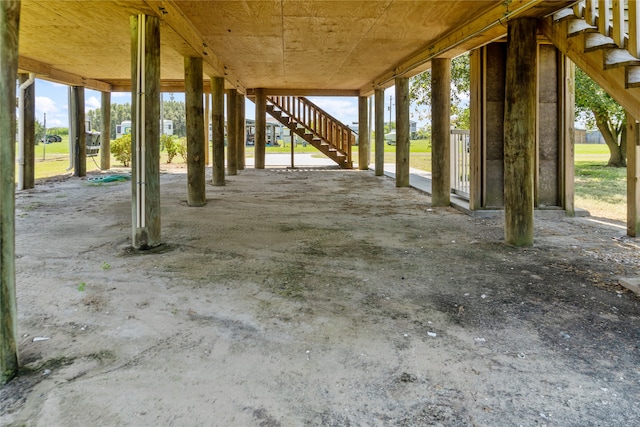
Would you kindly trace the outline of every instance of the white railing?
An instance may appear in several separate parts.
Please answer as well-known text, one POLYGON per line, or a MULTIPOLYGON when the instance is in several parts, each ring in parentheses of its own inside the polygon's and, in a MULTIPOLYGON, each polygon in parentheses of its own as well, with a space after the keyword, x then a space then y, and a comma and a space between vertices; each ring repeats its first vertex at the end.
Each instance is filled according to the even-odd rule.
POLYGON ((451 176, 451 192, 463 198, 469 199, 470 183, 470 131, 466 130, 452 129, 450 133, 451 161, 451 168, 450 172, 451 176))

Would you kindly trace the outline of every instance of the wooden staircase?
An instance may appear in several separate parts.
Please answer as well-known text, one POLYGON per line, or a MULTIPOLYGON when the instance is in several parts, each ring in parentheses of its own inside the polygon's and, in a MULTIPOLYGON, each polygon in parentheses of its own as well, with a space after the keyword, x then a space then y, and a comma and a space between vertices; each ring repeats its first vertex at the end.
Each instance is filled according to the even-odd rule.
POLYGON ((290 129, 292 137, 294 133, 337 163, 341 168, 348 169, 353 168, 352 153, 352 146, 356 144, 356 135, 352 130, 304 97, 294 96, 267 96, 266 111, 277 120, 290 129))
POLYGON ((615 1, 605 0, 587 0, 577 2, 573 7, 562 10, 543 20, 540 27, 543 34, 563 53, 612 96, 624 108, 637 119, 640 119, 640 31, 638 27, 640 20, 640 5, 634 0, 615 1))

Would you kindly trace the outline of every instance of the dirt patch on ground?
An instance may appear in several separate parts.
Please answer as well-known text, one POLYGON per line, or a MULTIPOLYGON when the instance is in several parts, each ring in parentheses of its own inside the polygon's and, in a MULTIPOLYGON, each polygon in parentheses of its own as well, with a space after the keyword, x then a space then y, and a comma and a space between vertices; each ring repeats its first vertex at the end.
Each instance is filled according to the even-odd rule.
POLYGON ((161 174, 163 246, 147 252, 130 250, 130 183, 91 184, 83 179, 58 180, 17 195, 17 283, 21 364, 25 367, 21 375, 2 389, 0 424, 37 426, 140 425, 298 426, 494 426, 498 425, 599 426, 634 425, 640 417, 640 299, 617 285, 618 277, 637 276, 640 263, 637 241, 624 237, 624 230, 580 219, 536 220, 536 246, 523 250, 502 244, 503 221, 473 218, 449 209, 431 209, 428 198, 412 189, 396 189, 392 180, 371 173, 330 169, 244 170, 224 187, 207 186, 208 205, 198 209, 186 206, 186 175, 181 170, 161 174))

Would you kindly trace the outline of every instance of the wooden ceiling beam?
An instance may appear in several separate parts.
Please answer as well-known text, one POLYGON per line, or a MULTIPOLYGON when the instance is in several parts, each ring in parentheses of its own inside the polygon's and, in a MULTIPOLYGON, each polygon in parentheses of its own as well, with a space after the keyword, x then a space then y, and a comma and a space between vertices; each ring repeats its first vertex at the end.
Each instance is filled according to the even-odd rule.
POLYGON ((371 95, 376 88, 385 88, 393 86, 395 77, 412 77, 430 68, 430 62, 433 58, 442 57, 452 58, 461 54, 468 50, 464 45, 472 40, 474 48, 490 42, 506 34, 506 24, 509 20, 525 13, 536 6, 542 4, 546 0, 517 0, 509 2, 501 2, 487 11, 476 19, 450 32, 434 42, 424 47, 382 74, 370 83, 359 90, 362 95, 371 95))
POLYGON ((22 56, 19 56, 18 63, 18 68, 20 72, 27 72, 36 74, 37 78, 71 86, 79 86, 99 91, 111 92, 113 87, 109 83, 102 81, 85 77, 57 69, 51 65, 22 56))
POLYGON ((202 36, 183 13, 173 0, 144 0, 145 4, 149 6, 152 10, 156 11, 157 16, 188 44, 194 51, 199 53, 202 57, 207 66, 205 71, 214 74, 210 77, 223 77, 241 92, 244 92, 246 85, 238 79, 230 75, 225 66, 215 53, 204 41, 202 36))
MULTIPOLYGON (((360 92, 358 89, 348 90, 350 89, 289 89, 269 88, 265 88, 266 95, 277 96, 329 96, 333 97, 344 96, 355 97, 359 96, 360 92)), ((247 89, 247 96, 255 96, 255 89, 247 89)))

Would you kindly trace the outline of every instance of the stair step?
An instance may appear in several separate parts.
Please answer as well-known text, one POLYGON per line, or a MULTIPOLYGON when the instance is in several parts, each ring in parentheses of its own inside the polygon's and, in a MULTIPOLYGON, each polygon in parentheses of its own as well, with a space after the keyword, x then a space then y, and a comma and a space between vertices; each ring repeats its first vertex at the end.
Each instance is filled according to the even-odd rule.
POLYGON ((583 33, 588 32, 597 32, 597 27, 588 24, 585 20, 577 18, 572 18, 568 20, 568 28, 567 32, 569 37, 576 36, 583 33))
POLYGON ((636 88, 640 87, 640 66, 630 66, 626 68, 626 88, 636 88))
POLYGON ((590 33, 585 35, 585 52, 595 51, 596 50, 606 48, 616 48, 617 46, 613 39, 596 32, 597 33, 590 33))
POLYGON ((635 66, 640 66, 640 60, 631 55, 629 52, 623 49, 608 49, 605 54, 605 59, 604 68, 609 69, 618 67, 635 66))
POLYGON ((570 18, 574 18, 576 17, 574 11, 570 8, 569 8, 561 10, 553 15, 553 21, 556 22, 562 21, 562 20, 570 18))

